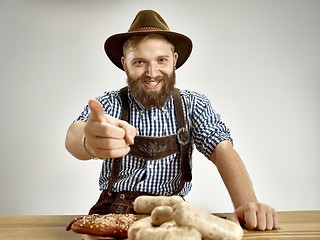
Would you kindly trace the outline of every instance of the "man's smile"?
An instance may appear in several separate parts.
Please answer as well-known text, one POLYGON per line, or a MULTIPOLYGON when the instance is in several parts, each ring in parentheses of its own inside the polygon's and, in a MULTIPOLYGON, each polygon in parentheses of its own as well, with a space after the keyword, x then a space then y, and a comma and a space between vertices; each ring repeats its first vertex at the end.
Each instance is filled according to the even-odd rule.
POLYGON ((158 80, 156 81, 144 81, 144 84, 147 89, 155 90, 156 89, 161 87, 162 83, 162 81, 158 80))

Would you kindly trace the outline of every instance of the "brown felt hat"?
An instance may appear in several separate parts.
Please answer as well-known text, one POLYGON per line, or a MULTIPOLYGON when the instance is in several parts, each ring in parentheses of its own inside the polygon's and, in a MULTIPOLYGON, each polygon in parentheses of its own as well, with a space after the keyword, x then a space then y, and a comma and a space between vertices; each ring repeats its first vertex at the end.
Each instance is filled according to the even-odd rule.
POLYGON ((130 27, 128 32, 124 33, 116 34, 109 37, 106 41, 104 47, 106 53, 109 58, 116 66, 122 70, 124 70, 121 62, 121 58, 123 55, 123 45, 131 36, 141 34, 160 34, 166 37, 174 46, 175 50, 178 54, 178 58, 176 68, 178 68, 184 64, 190 55, 192 50, 192 42, 187 36, 174 32, 170 31, 169 27, 160 15, 156 12, 152 10, 142 10, 137 14, 130 27))

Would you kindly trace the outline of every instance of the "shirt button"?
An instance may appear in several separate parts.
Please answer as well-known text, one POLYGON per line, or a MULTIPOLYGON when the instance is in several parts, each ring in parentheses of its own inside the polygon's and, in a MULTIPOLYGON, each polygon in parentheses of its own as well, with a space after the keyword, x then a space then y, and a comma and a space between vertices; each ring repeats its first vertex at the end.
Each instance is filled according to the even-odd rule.
POLYGON ((122 192, 119 196, 120 199, 125 199, 125 196, 122 192))
POLYGON ((122 214, 124 209, 124 207, 120 205, 120 206, 117 207, 116 212, 118 214, 122 214))
POLYGON ((155 122, 157 119, 157 118, 158 117, 154 116, 152 117, 155 122))

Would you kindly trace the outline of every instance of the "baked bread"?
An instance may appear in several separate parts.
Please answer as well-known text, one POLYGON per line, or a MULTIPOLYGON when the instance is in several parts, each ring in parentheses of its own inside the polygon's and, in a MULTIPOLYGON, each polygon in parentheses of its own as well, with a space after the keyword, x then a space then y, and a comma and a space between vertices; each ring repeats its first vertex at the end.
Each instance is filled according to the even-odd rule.
POLYGON ((107 237, 120 238, 127 238, 127 232, 129 228, 135 221, 139 220, 143 216, 139 216, 132 214, 113 214, 101 215, 93 214, 95 215, 90 215, 77 218, 70 222, 66 229, 67 231, 72 230, 77 233, 90 235, 95 236, 107 237))

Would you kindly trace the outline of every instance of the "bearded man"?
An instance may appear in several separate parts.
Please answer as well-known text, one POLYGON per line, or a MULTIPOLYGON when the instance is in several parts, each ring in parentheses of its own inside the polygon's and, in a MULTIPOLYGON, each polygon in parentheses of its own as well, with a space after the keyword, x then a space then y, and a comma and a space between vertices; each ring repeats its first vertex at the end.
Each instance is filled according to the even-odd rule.
POLYGON ((182 66, 188 58, 192 49, 192 42, 188 37, 178 33, 172 32, 159 14, 151 10, 145 10, 139 12, 130 27, 128 32, 114 35, 108 38, 105 43, 105 51, 112 62, 127 74, 128 86, 120 90, 107 92, 95 100, 90 100, 85 109, 75 122, 71 124, 66 137, 66 147, 71 154, 80 160, 101 159, 103 163, 99 182, 102 192, 98 201, 90 210, 89 214, 126 213, 135 213, 131 203, 138 195, 186 196, 191 189, 192 171, 192 154, 194 146, 210 160, 215 164, 228 190, 234 205, 235 211, 230 219, 250 229, 266 230, 278 227, 278 218, 275 210, 267 205, 258 202, 254 192, 250 178, 242 161, 233 147, 229 129, 221 120, 220 115, 214 111, 207 97, 192 91, 183 90, 175 88, 175 70, 182 66))

